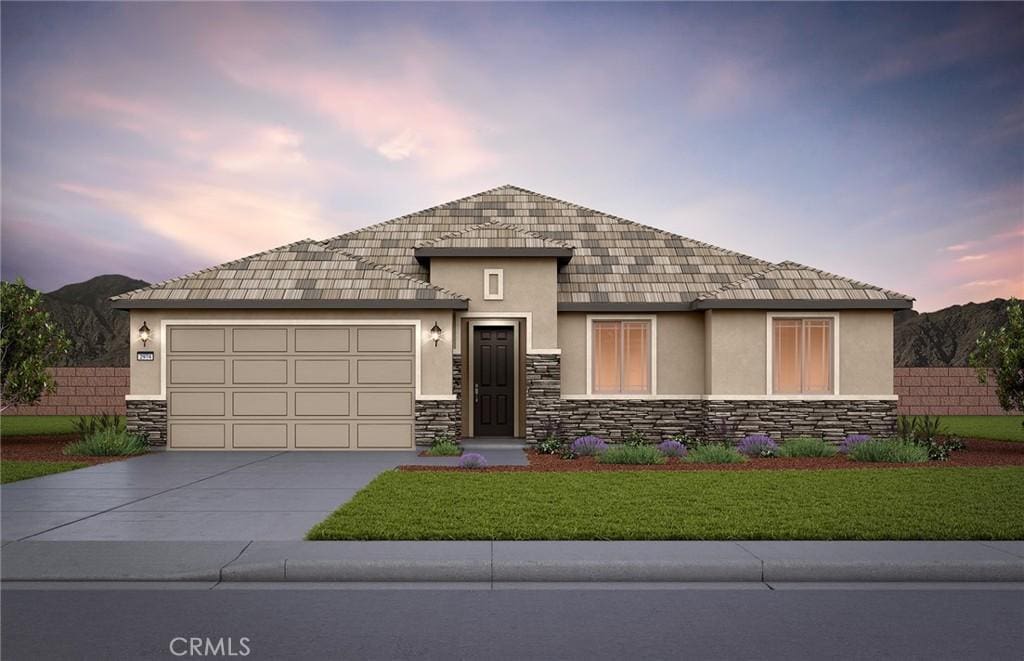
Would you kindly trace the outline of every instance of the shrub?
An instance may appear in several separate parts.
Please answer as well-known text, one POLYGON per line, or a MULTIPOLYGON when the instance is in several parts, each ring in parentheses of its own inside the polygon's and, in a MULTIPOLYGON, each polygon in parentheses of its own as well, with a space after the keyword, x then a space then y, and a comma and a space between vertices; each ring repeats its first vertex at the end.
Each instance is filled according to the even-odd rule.
POLYGON ((632 430, 625 441, 624 444, 628 446, 637 447, 643 446, 648 444, 647 438, 642 434, 636 430, 632 430))
POLYGON ((849 454, 853 448, 862 443, 873 440, 870 435, 860 434, 852 434, 847 436, 844 440, 840 442, 838 449, 839 452, 845 454, 849 454))
POLYGON ((683 460, 692 463, 719 464, 724 464, 741 463, 746 461, 746 457, 738 452, 735 448, 726 446, 719 443, 710 443, 697 446, 689 450, 683 460))
POLYGON ((915 443, 909 442, 896 438, 886 438, 882 439, 873 439, 860 442, 852 446, 847 452, 852 460, 865 462, 912 463, 928 461, 929 455, 927 449, 915 443))
POLYGON ((607 464, 632 464, 637 465, 664 464, 668 460, 657 449, 649 445, 617 445, 609 448, 597 457, 597 462, 607 464))
POLYGON ((462 454, 462 449, 460 445, 453 441, 447 441, 445 442, 436 442, 431 444, 431 446, 426 453, 431 456, 458 456, 462 454))
POLYGON ((78 416, 73 423, 74 430, 83 437, 91 435, 95 433, 110 430, 120 432, 125 431, 126 427, 125 418, 114 414, 105 413, 105 414, 90 416, 78 416))
POLYGON ((685 444, 679 441, 672 439, 664 441, 657 446, 658 451, 668 457, 681 457, 685 456, 687 452, 687 448, 685 444))
POLYGON ((536 443, 536 451, 543 454, 559 454, 564 446, 564 442, 557 436, 549 435, 536 443))
POLYGON ((440 433, 435 436, 431 442, 431 448, 440 445, 448 445, 453 444, 457 445, 458 443, 450 434, 444 433, 440 433))
POLYGON ((148 444, 144 435, 129 433, 123 430, 105 429, 91 434, 78 441, 67 444, 63 449, 64 455, 85 456, 128 456, 142 454, 148 452, 148 444))
POLYGON ((833 457, 836 453, 836 448, 819 438, 807 437, 798 437, 785 440, 779 449, 779 456, 786 457, 833 457))
POLYGON ((772 457, 777 456, 779 449, 778 445, 767 435, 748 435, 742 439, 735 449, 742 454, 753 457, 772 457))
POLYGON ((487 462, 483 456, 477 453, 466 453, 461 458, 459 462, 459 467, 461 468, 472 469, 483 468, 487 466, 487 462))
POLYGON ((590 435, 577 438, 572 444, 570 449, 574 456, 588 456, 600 454, 607 450, 607 445, 605 441, 599 437, 590 435))

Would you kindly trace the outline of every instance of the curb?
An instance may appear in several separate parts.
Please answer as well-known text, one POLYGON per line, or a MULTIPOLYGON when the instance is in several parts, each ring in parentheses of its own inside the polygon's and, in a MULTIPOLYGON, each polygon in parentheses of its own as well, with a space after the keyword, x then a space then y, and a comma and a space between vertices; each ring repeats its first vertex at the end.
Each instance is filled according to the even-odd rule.
POLYGON ((442 542, 88 542, 29 541, 10 543, 2 548, 2 581, 131 581, 314 582, 501 583, 742 582, 746 583, 797 582, 831 583, 882 582, 1024 582, 1024 542, 702 542, 680 541, 638 542, 442 542))

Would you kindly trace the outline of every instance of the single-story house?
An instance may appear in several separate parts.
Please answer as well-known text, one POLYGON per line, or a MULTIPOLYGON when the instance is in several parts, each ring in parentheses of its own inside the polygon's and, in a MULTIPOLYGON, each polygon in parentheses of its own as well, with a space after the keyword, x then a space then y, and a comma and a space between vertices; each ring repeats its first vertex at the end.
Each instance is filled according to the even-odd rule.
POLYGON ((555 428, 568 438, 588 432, 619 440, 635 430, 654 440, 678 433, 692 436, 760 432, 781 436, 809 433, 835 439, 850 433, 884 433, 894 427, 897 396, 893 394, 893 310, 912 307, 912 297, 791 262, 772 263, 512 186, 503 186, 324 240, 304 240, 114 297, 113 306, 131 311, 131 388, 127 400, 129 426, 174 449, 407 449, 446 433, 458 438, 520 438, 535 442, 555 428))

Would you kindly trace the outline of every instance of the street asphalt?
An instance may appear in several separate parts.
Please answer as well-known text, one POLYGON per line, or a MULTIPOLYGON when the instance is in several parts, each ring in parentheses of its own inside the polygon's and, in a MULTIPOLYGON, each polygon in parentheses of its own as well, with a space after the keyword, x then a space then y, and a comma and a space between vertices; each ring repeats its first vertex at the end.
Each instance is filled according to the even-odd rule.
POLYGON ((849 585, 779 584, 591 585, 591 589, 552 585, 552 590, 510 585, 491 590, 465 584, 424 587, 399 585, 353 588, 351 584, 181 584, 154 587, 148 584, 24 584, 7 584, 2 593, 2 651, 4 660, 121 659, 195 658, 195 654, 179 656, 192 638, 238 658, 261 659, 788 659, 986 659, 1019 659, 1024 643, 1024 588, 1019 584, 863 584, 849 585))

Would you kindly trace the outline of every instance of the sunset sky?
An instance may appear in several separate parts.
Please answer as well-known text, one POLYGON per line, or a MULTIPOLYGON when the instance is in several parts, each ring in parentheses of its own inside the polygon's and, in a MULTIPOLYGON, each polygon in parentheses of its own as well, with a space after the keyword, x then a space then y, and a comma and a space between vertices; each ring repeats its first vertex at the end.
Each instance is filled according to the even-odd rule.
POLYGON ((108 272, 156 281, 303 238, 324 238, 507 182, 772 261, 788 259, 914 295, 919 310, 1024 293, 1024 5, 544 5, 408 4, 56 5, 4 3, 2 13, 2 273, 46 290, 108 272))

